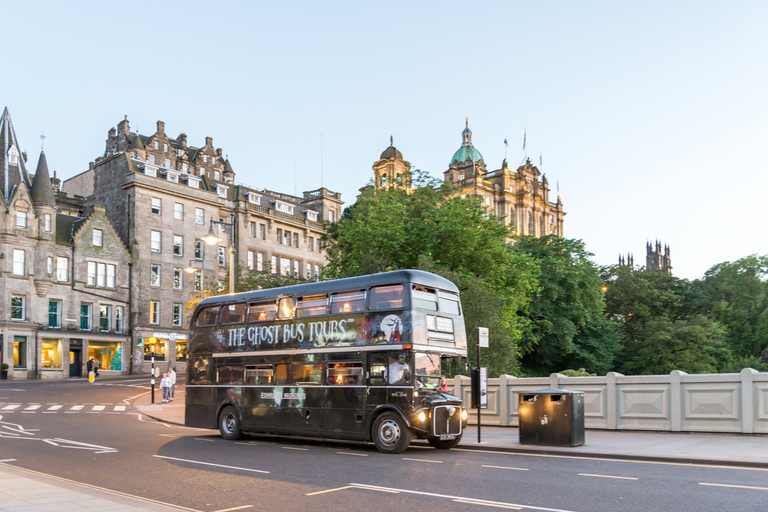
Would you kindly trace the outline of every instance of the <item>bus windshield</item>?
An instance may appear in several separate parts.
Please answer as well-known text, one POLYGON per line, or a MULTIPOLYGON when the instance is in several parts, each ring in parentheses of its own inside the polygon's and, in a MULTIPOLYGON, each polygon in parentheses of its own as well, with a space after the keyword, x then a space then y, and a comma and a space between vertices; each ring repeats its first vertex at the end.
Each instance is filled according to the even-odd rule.
POLYGON ((441 373, 440 366, 440 356, 436 354, 426 353, 414 353, 414 364, 417 387, 438 388, 441 373))

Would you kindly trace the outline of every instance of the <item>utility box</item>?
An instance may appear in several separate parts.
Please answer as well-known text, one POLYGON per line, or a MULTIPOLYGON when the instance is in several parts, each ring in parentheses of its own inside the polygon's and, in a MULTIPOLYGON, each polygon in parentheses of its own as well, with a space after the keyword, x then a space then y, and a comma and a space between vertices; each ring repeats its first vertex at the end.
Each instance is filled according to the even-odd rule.
POLYGON ((585 444, 584 409, 584 392, 550 388, 522 393, 519 396, 519 443, 524 444, 559 446, 577 446, 585 444))

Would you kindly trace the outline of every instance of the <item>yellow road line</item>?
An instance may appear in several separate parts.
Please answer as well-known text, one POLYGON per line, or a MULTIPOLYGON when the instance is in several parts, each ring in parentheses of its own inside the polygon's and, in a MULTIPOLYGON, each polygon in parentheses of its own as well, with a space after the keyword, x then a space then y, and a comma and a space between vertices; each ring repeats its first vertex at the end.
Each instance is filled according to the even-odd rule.
POLYGON ((746 486, 736 485, 725 484, 703 483, 699 483, 699 485, 710 486, 724 487, 733 488, 747 489, 758 490, 766 490, 768 491, 767 487, 746 486))
POLYGON ((603 478, 621 479, 632 480, 638 480, 638 478, 632 477, 613 476, 609 475, 590 474, 586 474, 580 473, 577 475, 582 476, 598 477, 603 478))
POLYGON ((470 504, 487 506, 499 508, 511 509, 518 510, 522 510, 522 508, 513 506, 488 503, 479 502, 467 500, 457 499, 453 499, 454 502, 470 504))

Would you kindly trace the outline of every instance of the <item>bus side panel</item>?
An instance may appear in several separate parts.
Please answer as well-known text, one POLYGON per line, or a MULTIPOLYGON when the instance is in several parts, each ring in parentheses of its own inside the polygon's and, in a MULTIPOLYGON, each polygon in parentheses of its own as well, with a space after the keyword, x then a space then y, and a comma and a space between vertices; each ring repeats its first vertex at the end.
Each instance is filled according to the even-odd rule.
POLYGON ((204 428, 218 428, 216 415, 217 413, 218 404, 215 398, 215 388, 206 387, 186 386, 185 426, 204 428))
POLYGON ((324 418, 323 430, 334 437, 344 434, 340 437, 354 439, 365 439, 367 435, 363 419, 365 394, 365 387, 359 386, 339 386, 326 388, 326 411, 324 418))

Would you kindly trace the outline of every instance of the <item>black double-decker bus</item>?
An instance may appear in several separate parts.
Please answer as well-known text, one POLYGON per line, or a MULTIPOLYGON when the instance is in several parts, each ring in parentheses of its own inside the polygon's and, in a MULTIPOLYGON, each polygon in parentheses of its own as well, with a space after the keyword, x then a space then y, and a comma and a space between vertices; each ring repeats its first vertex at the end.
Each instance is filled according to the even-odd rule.
POLYGON ((448 449, 459 443, 468 415, 459 398, 439 390, 442 357, 466 357, 466 333, 457 286, 442 277, 424 271, 402 270, 371 275, 207 298, 199 303, 192 317, 188 349, 185 422, 188 427, 218 428, 225 439, 237 439, 245 432, 372 441, 381 452, 399 453, 406 449, 413 437, 427 439, 435 448, 448 449))

